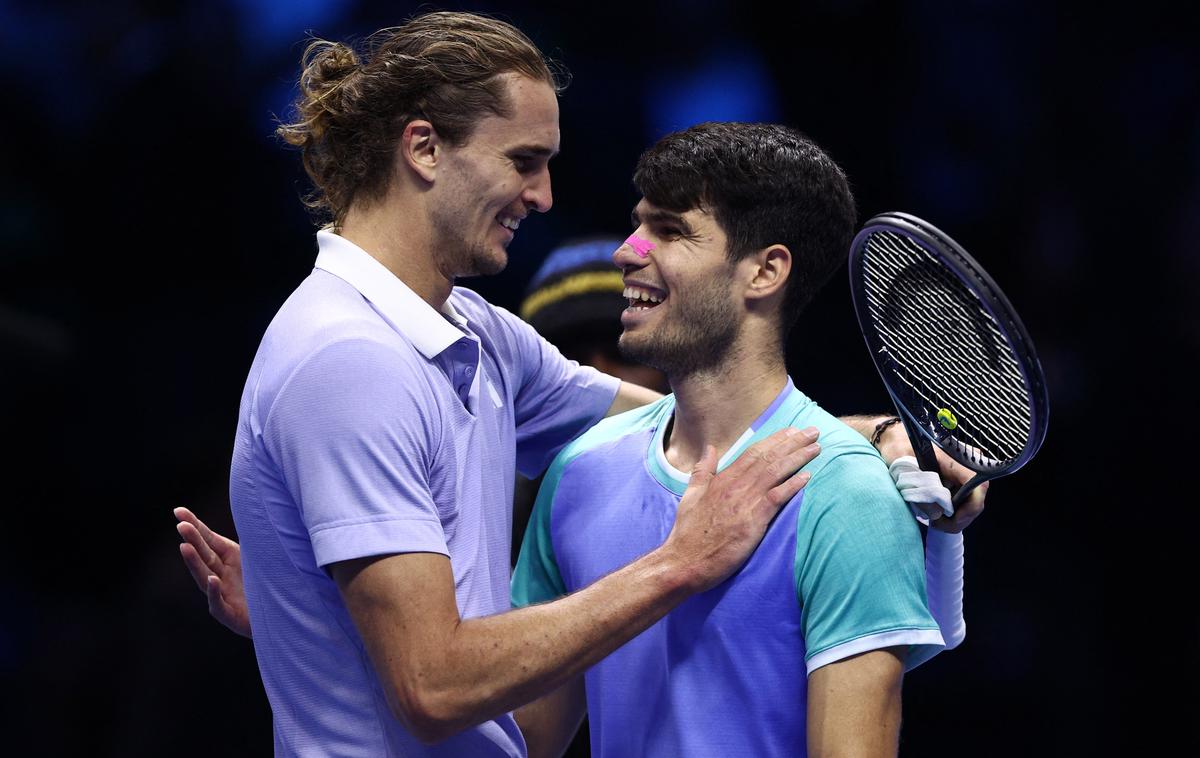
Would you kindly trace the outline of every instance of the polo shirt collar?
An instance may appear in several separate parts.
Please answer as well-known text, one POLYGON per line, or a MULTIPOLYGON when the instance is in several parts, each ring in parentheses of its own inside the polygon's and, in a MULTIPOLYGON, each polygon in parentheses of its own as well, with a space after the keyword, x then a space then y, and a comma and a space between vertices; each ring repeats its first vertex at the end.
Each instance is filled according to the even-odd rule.
POLYGON ((329 230, 320 230, 316 234, 319 250, 315 266, 347 282, 375 306, 391 325, 406 338, 428 359, 432 359, 466 336, 467 320, 446 300, 439 313, 375 258, 352 242, 329 230))

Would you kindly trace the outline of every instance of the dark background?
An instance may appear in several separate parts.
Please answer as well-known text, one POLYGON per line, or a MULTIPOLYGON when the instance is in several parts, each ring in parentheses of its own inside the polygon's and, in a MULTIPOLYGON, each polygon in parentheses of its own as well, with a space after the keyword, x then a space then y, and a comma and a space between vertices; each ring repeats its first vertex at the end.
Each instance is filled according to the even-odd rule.
MULTIPOLYGON (((562 100, 563 153, 554 163, 555 208, 522 224, 504 275, 467 282, 497 304, 515 308, 526 280, 557 241, 584 233, 625 233, 635 196, 629 178, 638 153, 660 134, 707 118, 784 121, 809 133, 848 170, 864 217, 886 210, 912 211, 945 229, 986 266, 1020 311, 1048 372, 1052 412, 1047 446, 1025 470, 993 487, 987 512, 968 532, 967 642, 906 677, 903 756, 1200 754, 1194 726, 1200 656, 1194 571, 1196 405, 1190 388, 1200 331, 1194 301, 1200 293, 1200 59, 1195 22, 1152 4, 1070 6, 1030 1, 885 3, 862 1, 797 3, 781 15, 755 3, 465 4, 451 7, 492 11, 515 23, 575 74, 562 100)), ((400 2, 254 1, 46 3, 0 0, 0 429, 4 431, 2 551, 8 568, 0 577, 0 722, 8 755, 263 755, 271 752, 270 716, 249 644, 211 622, 178 557, 171 507, 183 504, 231 535, 225 481, 240 390, 259 338, 278 305, 310 270, 315 251, 298 157, 272 138, 273 114, 285 114, 306 30, 327 38, 351 39, 435 6, 400 2)), ((888 404, 854 324, 844 278, 838 277, 805 316, 790 347, 792 373, 805 392, 838 413, 883 410, 888 404)))

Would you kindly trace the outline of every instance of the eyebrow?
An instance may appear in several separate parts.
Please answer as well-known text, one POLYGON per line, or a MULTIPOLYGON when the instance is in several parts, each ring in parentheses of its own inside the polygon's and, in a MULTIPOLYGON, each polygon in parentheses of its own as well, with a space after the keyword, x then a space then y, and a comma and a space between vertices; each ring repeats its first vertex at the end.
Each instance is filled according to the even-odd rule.
POLYGON ((661 209, 654 208, 646 212, 644 216, 635 207, 631 212, 631 222, 634 230, 643 223, 660 224, 674 224, 686 235, 690 235, 694 232, 691 227, 681 214, 661 209))
POLYGON ((543 145, 536 145, 531 144, 527 145, 520 145, 513 148, 508 151, 510 155, 521 155, 537 157, 545 157, 550 160, 559 154, 560 150, 550 148, 543 145))

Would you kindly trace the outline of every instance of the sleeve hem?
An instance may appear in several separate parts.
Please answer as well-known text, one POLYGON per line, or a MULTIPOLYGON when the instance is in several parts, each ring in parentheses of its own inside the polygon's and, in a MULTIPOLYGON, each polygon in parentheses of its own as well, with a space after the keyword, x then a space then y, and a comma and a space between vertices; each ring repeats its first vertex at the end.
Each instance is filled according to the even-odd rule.
POLYGON ((317 564, 322 567, 338 562, 377 555, 397 553, 428 552, 449 555, 441 525, 438 521, 425 519, 392 519, 382 521, 376 520, 322 527, 312 530, 310 536, 317 564))
POLYGON ((905 671, 909 670, 931 658, 945 646, 940 631, 936 629, 900 629, 862 636, 819 652, 806 659, 807 674, 810 675, 818 668, 858 654, 882 648, 903 645, 920 648, 910 651, 905 660, 905 671))

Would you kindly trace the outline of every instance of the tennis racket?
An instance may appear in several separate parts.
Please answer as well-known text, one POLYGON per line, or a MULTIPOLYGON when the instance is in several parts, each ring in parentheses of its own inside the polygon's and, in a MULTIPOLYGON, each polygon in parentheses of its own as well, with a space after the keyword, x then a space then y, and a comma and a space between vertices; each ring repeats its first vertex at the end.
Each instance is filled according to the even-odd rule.
POLYGON ((1048 396, 1043 374, 1031 339, 1009 301, 982 267, 946 234, 921 219, 905 213, 883 213, 870 219, 852 242, 849 266, 854 309, 869 351, 906 430, 921 469, 938 472, 933 445, 976 474, 953 494, 955 507, 980 483, 1015 472, 1032 458, 1044 442, 1048 419, 1048 396))

